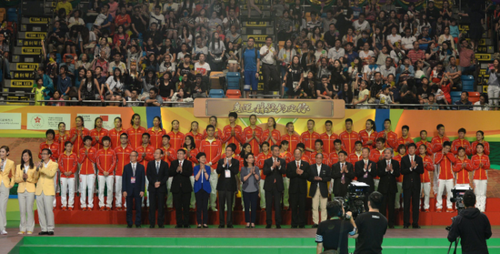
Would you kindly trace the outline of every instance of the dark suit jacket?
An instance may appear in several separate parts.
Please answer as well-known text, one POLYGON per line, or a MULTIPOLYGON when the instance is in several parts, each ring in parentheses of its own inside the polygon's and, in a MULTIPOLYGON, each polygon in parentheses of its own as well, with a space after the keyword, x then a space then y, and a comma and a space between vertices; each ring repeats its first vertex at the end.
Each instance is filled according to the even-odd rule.
POLYGON ((313 197, 317 190, 317 186, 319 182, 319 187, 322 197, 328 197, 328 187, 327 185, 329 181, 330 183, 331 177, 331 168, 324 164, 322 164, 319 177, 323 178, 320 181, 314 180, 314 177, 318 176, 317 167, 316 163, 309 166, 311 167, 310 168, 309 180, 311 183, 309 192, 309 196, 313 197))
POLYGON ((333 192, 335 196, 344 196, 347 191, 347 187, 353 179, 354 179, 355 175, 354 169, 352 164, 348 162, 345 162, 347 167, 348 172, 344 174, 345 184, 341 183, 342 174, 341 173, 340 162, 338 162, 333 165, 332 166, 332 178, 334 179, 334 183, 333 192))
POLYGON ((411 164, 409 155, 407 155, 402 158, 401 165, 401 174, 403 174, 404 175, 403 180, 403 189, 410 189, 410 188, 418 192, 421 188, 420 183, 420 174, 424 174, 423 162, 422 158, 419 156, 415 154, 414 157, 415 162, 417 165, 417 167, 410 170, 411 164))
POLYGON ((126 195, 139 197, 139 195, 141 191, 145 191, 145 171, 144 166, 140 164, 137 161, 136 165, 135 180, 135 184, 131 184, 131 177, 133 176, 133 172, 132 167, 130 163, 126 165, 125 165, 122 177, 122 191, 127 193, 128 194, 126 195))
POLYGON ((300 163, 300 168, 304 172, 300 175, 299 176, 296 172, 297 168, 296 161, 294 160, 287 164, 286 175, 290 180, 289 191, 290 194, 302 194, 307 195, 307 180, 309 179, 310 169, 309 163, 302 161, 300 163))
POLYGON ((193 174, 192 162, 185 159, 182 164, 182 172, 180 173, 176 172, 177 168, 179 165, 179 160, 175 160, 171 162, 170 170, 169 171, 169 175, 173 177, 172 181, 171 190, 172 193, 188 193, 193 191, 191 183, 190 178, 193 174))
POLYGON ((272 191, 274 186, 275 187, 277 191, 281 192, 284 190, 283 179, 282 175, 287 173, 286 172, 286 162, 283 158, 278 158, 278 159, 280 163, 280 167, 273 170, 271 170, 271 168, 273 164, 273 157, 270 158, 265 160, 264 163, 263 172, 266 177, 264 184, 264 190, 267 191, 272 191), (274 183, 274 180, 276 180, 276 183, 274 183))
POLYGON ((357 179, 357 181, 365 183, 369 185, 370 185, 369 192, 373 192, 374 188, 374 183, 373 178, 377 176, 377 163, 372 161, 368 161, 368 165, 372 164, 371 165, 371 167, 367 168, 372 170, 369 173, 367 169, 367 174, 368 172, 367 176, 368 177, 364 178, 365 173, 364 171, 365 163, 364 165, 364 160, 362 160, 355 163, 355 172, 357 179))
POLYGON ((377 173, 380 178, 378 189, 379 192, 383 194, 392 193, 397 193, 397 182, 396 177, 400 177, 400 173, 399 162, 393 159, 391 159, 391 163, 393 168, 393 173, 387 172, 385 171, 386 167, 386 161, 387 160, 383 159, 377 163, 377 173))
POLYGON ((154 160, 147 163, 147 178, 149 182, 148 190, 151 191, 156 189, 155 186, 155 182, 160 182, 160 186, 158 189, 159 192, 166 192, 166 183, 168 179, 169 175, 169 167, 168 163, 162 160, 160 161, 160 165, 159 172, 157 175, 156 168, 156 161, 154 160))
POLYGON ((225 159, 225 155, 224 158, 219 160, 218 163, 216 171, 219 176, 216 189, 218 190, 216 191, 229 191, 236 192, 237 190, 236 180, 236 176, 239 172, 239 162, 237 159, 231 158, 231 162, 230 165, 226 165, 226 167, 223 166, 225 159), (230 177, 226 179, 225 170, 229 169, 230 173, 230 177))

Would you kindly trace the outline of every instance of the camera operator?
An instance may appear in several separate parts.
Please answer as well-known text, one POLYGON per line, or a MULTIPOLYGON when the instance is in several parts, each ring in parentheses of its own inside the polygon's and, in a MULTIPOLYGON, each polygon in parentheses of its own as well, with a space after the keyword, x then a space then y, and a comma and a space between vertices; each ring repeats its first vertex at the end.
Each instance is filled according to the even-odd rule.
POLYGON ((448 234, 448 240, 452 242, 456 241, 459 236, 461 239, 462 254, 489 254, 486 242, 492 235, 491 226, 487 216, 474 207, 476 202, 476 197, 473 191, 469 190, 464 193, 463 202, 466 208, 460 212, 458 216, 454 217, 451 227, 448 234))
POLYGON ((382 254, 382 247, 383 237, 386 233, 388 222, 385 216, 380 213, 379 210, 382 205, 383 195, 376 191, 369 195, 368 199, 368 203, 369 211, 361 214, 357 216, 355 223, 358 228, 358 236, 355 249, 354 254, 382 254))
POLYGON ((356 234, 356 225, 351 212, 345 212, 342 202, 337 199, 327 203, 327 211, 329 220, 324 221, 319 224, 316 234, 317 254, 348 254, 348 235, 352 236, 356 234), (344 214, 346 219, 344 221, 344 214))

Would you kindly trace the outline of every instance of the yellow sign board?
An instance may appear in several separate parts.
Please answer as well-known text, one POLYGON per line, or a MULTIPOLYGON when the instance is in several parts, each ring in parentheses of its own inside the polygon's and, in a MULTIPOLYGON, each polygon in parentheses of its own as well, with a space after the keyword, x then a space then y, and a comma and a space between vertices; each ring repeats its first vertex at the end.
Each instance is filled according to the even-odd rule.
POLYGON ((26 32, 26 38, 29 39, 42 39, 46 37, 47 33, 45 32, 26 32))
POLYGON ((246 22, 247 27, 248 26, 257 27, 265 27, 267 26, 267 22, 246 22))
POLYGON ((33 46, 31 47, 35 46, 40 47, 42 46, 42 40, 24 40, 20 39, 18 45, 27 46, 25 47, 33 46))
POLYGON ((267 36, 269 35, 248 35, 247 38, 253 37, 255 40, 256 41, 265 41, 267 36))
POLYGON ((11 88, 32 88, 34 84, 34 81, 32 80, 11 80, 11 88))
POLYGON ((38 64, 28 63, 17 63, 16 65, 16 69, 19 71, 34 71, 38 68, 38 64))
POLYGON ((491 54, 475 54, 475 58, 480 61, 490 61, 491 59, 491 54))
POLYGON ((484 85, 483 88, 483 93, 487 93, 488 91, 488 86, 484 85))
POLYGON ((42 48, 34 47, 22 47, 22 51, 21 54, 34 55, 38 55, 42 54, 42 48))
MULTIPOLYGON (((44 17, 30 17, 29 19, 29 23, 34 24, 45 24, 50 22, 50 18, 44 17)), ((53 2, 54 4, 56 3, 54 2, 53 2)))

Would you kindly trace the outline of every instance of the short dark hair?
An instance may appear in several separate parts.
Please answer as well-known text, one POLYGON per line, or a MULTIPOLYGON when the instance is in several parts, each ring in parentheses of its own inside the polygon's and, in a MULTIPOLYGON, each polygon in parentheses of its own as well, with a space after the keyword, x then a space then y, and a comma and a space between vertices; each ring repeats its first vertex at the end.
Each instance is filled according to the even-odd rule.
POLYGON ((111 142, 111 140, 109 136, 105 136, 102 138, 102 142, 106 141, 106 140, 110 142, 111 142))
POLYGON ((327 120, 325 123, 325 125, 329 123, 332 125, 333 125, 332 121, 331 120, 327 120))
POLYGON ((476 201, 476 196, 472 190, 469 190, 464 193, 463 200, 465 207, 473 207, 475 205, 476 201))
POLYGON ((438 131, 442 126, 444 129, 444 125, 442 124, 438 124, 436 128, 438 131))
POLYGON ((362 145, 362 142, 361 141, 357 141, 356 140, 355 145, 360 144, 362 145))
POLYGON ((274 149, 274 148, 278 148, 279 150, 279 146, 277 145, 272 145, 271 147, 271 151, 275 150, 274 149))
POLYGON ((64 147, 65 147, 69 144, 73 145, 72 144, 72 142, 68 140, 64 143, 64 147))
POLYGON ((376 191, 374 191, 369 195, 368 200, 370 202, 370 206, 374 209, 378 209, 381 207, 382 203, 383 196, 380 192, 376 191))
POLYGON ((237 119, 238 118, 238 114, 235 112, 230 112, 228 116, 228 118, 231 117, 233 117, 237 119))
POLYGON ((232 152, 235 152, 236 150, 236 145, 234 143, 230 143, 232 144, 227 145, 226 149, 229 148, 231 148, 232 152))
POLYGON ((464 128, 460 128, 458 131, 458 133, 463 132, 465 135, 466 133, 466 129, 464 128))
POLYGON ((170 140, 171 139, 169 135, 166 134, 162 136, 162 140, 164 138, 168 138, 170 140))
POLYGON ((142 137, 147 136, 149 138, 150 138, 150 134, 148 133, 144 133, 143 132, 142 137))
POLYGON ((215 127, 212 125, 207 125, 206 130, 208 131, 209 128, 211 128, 215 130, 215 127))
POLYGON ((447 146, 450 146, 451 148, 451 142, 449 141, 445 141, 443 144, 443 148, 447 146))
POLYGON ((337 143, 342 144, 342 141, 339 139, 335 139, 333 143, 334 143, 334 145, 337 143))
POLYGON ((52 134, 54 138, 55 136, 55 131, 52 129, 48 129, 45 134, 47 137, 48 134, 52 134))
POLYGON ((346 152, 342 150, 342 151, 339 152, 339 156, 341 154, 345 154, 343 155, 348 156, 347 152, 346 152))
POLYGON ((406 146, 404 144, 400 144, 397 148, 397 152, 399 153, 401 149, 405 149, 406 152, 406 146))
POLYGON ((206 157, 206 154, 204 152, 200 152, 196 155, 196 159, 199 161, 200 158, 204 156, 206 157))
POLYGON ((325 145, 324 144, 322 140, 320 139, 316 139, 315 141, 315 145, 316 143, 320 143, 321 146, 325 145))
POLYGON ((84 136, 83 141, 84 142, 86 142, 88 140, 92 141, 93 140, 91 136, 84 136))
POLYGON ((425 130, 421 130, 420 132, 420 136, 424 131, 427 135, 427 131, 425 130))
POLYGON ((337 216, 340 217, 343 215, 342 212, 342 204, 339 200, 335 199, 333 200, 328 202, 326 207, 327 209, 328 217, 333 217, 337 216))
POLYGON ((345 123, 350 122, 351 122, 352 125, 353 121, 351 118, 347 118, 345 121, 345 123))
POLYGON ((408 125, 404 125, 403 127, 402 125, 402 130, 407 129, 405 130, 409 131, 409 126, 408 125))
MULTIPOLYGON (((181 148, 182 149, 178 149, 177 152, 184 152, 182 153, 186 154, 186 150, 185 150, 181 148)), ((163 150, 161 148, 160 150, 162 151, 162 155, 163 154, 163 150)))
POLYGON ((384 124, 386 122, 392 123, 390 119, 388 118, 384 120, 384 124))
POLYGON ((416 148, 416 144, 414 143, 410 143, 408 146, 408 148, 412 147, 416 148))
POLYGON ((305 149, 305 145, 302 143, 298 143, 296 147, 298 150, 300 148, 305 149))

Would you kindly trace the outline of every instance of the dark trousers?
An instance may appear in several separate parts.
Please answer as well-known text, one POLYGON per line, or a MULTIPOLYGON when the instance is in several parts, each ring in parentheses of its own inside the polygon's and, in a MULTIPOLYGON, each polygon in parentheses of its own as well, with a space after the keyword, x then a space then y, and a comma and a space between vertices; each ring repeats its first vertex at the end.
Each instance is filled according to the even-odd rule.
POLYGON ((290 193, 289 196, 289 201, 292 214, 291 225, 292 226, 305 226, 305 206, 307 197, 307 193, 290 193))
POLYGON ((135 199, 135 209, 136 213, 135 220, 135 225, 140 226, 141 224, 141 212, 142 208, 141 205, 142 199, 139 195, 135 195, 131 194, 133 195, 127 195, 126 200, 126 207, 127 205, 126 215, 127 225, 133 225, 133 203, 135 199))
POLYGON ((219 223, 220 225, 224 225, 226 224, 225 213, 225 208, 227 204, 227 223, 228 227, 233 225, 232 218, 232 208, 233 200, 235 192, 233 191, 218 191, 219 201, 219 223))
POLYGON ((279 85, 280 81, 279 76, 279 72, 276 66, 277 65, 274 65, 262 64, 262 70, 264 85, 264 92, 269 92, 269 90, 278 90, 276 85, 279 85))
POLYGON ((419 217, 419 213, 420 191, 420 187, 417 191, 413 188, 409 188, 407 189, 403 189, 404 207, 404 225, 409 227, 410 223, 410 203, 411 205, 413 222, 412 220, 413 225, 418 225, 419 217))
POLYGON ((176 193, 173 193, 173 201, 175 206, 176 212, 176 222, 178 226, 188 226, 189 224, 189 208, 191 196, 191 192, 183 193, 184 192, 180 192, 176 193))
POLYGON ((150 225, 153 226, 155 225, 156 217, 156 212, 158 209, 158 226, 163 226, 164 224, 165 213, 164 212, 164 205, 165 201, 166 193, 165 191, 159 191, 159 188, 149 188, 148 194, 150 203, 149 216, 150 225))
POLYGON ((394 206, 396 197, 396 193, 392 192, 388 192, 390 193, 382 193, 383 195, 382 206, 380 210, 380 211, 383 215, 387 217, 389 226, 394 226, 395 222, 395 217, 394 206), (387 216, 386 209, 388 210, 388 214, 387 216))
POLYGON ((242 191, 244 203, 245 211, 245 222, 248 223, 255 223, 256 219, 257 207, 258 194, 259 192, 258 191, 254 192, 246 192, 242 191), (251 213, 250 215, 250 211, 251 209, 251 213))
POLYGON ((196 198, 197 218, 197 223, 200 224, 208 224, 208 202, 210 194, 205 191, 206 190, 201 189, 196 193, 195 194, 196 198), (203 219, 202 217, 203 214, 203 219))
POLYGON ((273 190, 266 190, 265 194, 266 198, 266 224, 271 226, 272 222, 272 217, 273 201, 273 197, 274 199, 275 221, 276 225, 281 225, 281 202, 282 192, 278 191, 277 190, 273 188, 273 190))

